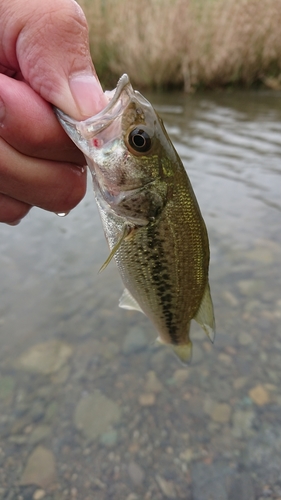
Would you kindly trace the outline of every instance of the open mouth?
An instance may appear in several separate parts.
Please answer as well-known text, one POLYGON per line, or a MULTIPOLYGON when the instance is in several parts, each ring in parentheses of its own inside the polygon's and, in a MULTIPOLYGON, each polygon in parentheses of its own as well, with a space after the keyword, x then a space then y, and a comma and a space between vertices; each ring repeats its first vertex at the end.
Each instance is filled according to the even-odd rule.
POLYGON ((115 90, 106 93, 109 99, 108 105, 101 111, 97 114, 83 121, 78 121, 71 118, 60 110, 56 108, 55 109, 56 114, 60 122, 70 136, 72 136, 71 129, 75 129, 79 134, 82 137, 87 140, 92 139, 102 132, 106 128, 122 113, 130 99, 134 93, 134 91, 130 83, 128 75, 124 74, 119 80, 115 90))

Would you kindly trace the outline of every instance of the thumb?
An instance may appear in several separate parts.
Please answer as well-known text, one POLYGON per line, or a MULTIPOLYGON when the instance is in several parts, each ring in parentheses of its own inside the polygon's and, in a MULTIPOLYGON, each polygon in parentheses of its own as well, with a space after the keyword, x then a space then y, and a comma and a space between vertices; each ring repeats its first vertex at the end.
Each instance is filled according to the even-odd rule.
POLYGON ((101 86, 95 73, 90 54, 89 47, 87 22, 82 10, 74 0, 56 0, 56 2, 42 2, 42 0, 30 0, 26 2, 21 2, 21 7, 26 12, 21 17, 22 25, 16 40, 16 54, 20 70, 25 80, 43 98, 73 117, 80 120, 97 113, 105 106, 106 102, 101 86))

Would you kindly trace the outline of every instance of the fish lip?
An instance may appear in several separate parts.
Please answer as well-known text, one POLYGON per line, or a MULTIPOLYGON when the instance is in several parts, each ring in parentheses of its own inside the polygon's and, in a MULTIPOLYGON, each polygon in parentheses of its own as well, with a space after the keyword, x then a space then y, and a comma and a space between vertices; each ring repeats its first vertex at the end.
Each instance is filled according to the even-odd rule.
POLYGON ((118 81, 114 94, 105 108, 95 115, 84 120, 78 121, 65 114, 61 109, 55 107, 55 112, 60 121, 65 123, 65 124, 74 128, 79 131, 82 136, 86 139, 90 139, 109 126, 123 110, 125 108, 121 100, 120 102, 120 96, 126 88, 126 94, 130 97, 134 92, 127 74, 123 74, 118 81))

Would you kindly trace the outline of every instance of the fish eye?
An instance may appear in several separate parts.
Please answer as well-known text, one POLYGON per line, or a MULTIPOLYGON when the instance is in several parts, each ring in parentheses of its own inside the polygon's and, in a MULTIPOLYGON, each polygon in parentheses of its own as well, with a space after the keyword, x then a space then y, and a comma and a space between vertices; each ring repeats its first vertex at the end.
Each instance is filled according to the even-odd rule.
POLYGON ((130 133, 128 138, 129 144, 135 151, 140 152, 148 152, 151 147, 151 138, 149 135, 144 129, 140 128, 134 128, 130 133))

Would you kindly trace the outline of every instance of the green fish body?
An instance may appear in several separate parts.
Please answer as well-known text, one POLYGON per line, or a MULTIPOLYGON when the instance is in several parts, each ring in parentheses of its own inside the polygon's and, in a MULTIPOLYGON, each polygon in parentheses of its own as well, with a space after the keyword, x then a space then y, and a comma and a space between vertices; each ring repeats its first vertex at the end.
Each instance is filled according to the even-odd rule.
POLYGON ((58 110, 57 115, 66 132, 85 155, 92 174, 95 194, 105 233, 110 249, 110 255, 103 267, 114 257, 125 287, 120 303, 120 307, 140 310, 149 317, 158 332, 160 342, 171 345, 182 362, 188 361, 191 355, 191 342, 189 336, 190 323, 193 318, 200 324, 213 342, 215 323, 208 279, 209 257, 209 246, 206 228, 190 182, 182 163, 169 138, 162 121, 147 100, 132 88, 127 75, 123 75, 119 81, 116 89, 109 94, 109 103, 101 113, 82 122, 77 122, 58 110))

